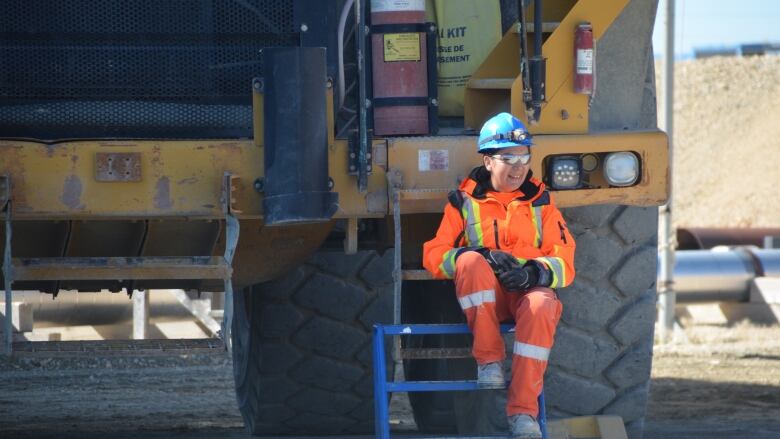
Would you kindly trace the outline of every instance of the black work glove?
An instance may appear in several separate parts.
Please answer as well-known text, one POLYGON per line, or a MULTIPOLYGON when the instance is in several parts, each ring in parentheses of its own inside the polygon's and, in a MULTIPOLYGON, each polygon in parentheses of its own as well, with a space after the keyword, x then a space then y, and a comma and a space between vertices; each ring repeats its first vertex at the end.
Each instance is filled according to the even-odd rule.
POLYGON ((499 281, 505 290, 509 292, 518 292, 526 290, 535 285, 538 279, 535 267, 525 265, 527 266, 517 267, 511 270, 502 273, 498 275, 499 281))
POLYGON ((509 292, 520 292, 536 286, 549 286, 552 280, 550 273, 546 266, 540 262, 533 260, 529 260, 526 264, 521 267, 517 267, 509 271, 503 273, 498 276, 499 281, 504 288, 509 292))
POLYGON ((520 267, 519 261, 512 255, 506 252, 497 250, 490 250, 487 255, 483 254, 496 275, 498 276, 504 273, 520 267))
POLYGON ((455 254, 455 259, 465 252, 472 251, 479 253, 488 262, 496 276, 507 271, 520 267, 519 261, 509 253, 497 250, 491 250, 485 247, 463 247, 455 254))

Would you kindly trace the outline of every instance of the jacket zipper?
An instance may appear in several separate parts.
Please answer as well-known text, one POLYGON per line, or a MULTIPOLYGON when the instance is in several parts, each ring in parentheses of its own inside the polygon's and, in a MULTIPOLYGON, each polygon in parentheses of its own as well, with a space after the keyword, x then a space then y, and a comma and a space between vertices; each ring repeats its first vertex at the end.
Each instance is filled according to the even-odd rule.
POLYGON ((500 249, 499 238, 498 228, 497 219, 494 218, 493 220, 494 230, 494 237, 496 245, 496 249, 500 249))
POLYGON ((564 244, 567 244, 567 240, 564 231, 564 227, 560 221, 558 221, 558 223, 560 231, 561 240, 562 240, 564 244))

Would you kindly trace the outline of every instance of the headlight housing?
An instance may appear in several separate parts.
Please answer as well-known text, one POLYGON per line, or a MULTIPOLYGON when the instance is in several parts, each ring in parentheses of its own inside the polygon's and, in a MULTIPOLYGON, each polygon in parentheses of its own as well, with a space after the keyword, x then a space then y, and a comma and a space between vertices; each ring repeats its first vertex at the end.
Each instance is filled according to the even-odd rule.
POLYGON ((639 179, 639 161, 636 155, 630 152, 615 152, 607 155, 604 161, 603 172, 604 177, 611 186, 631 186, 639 179))
POLYGON ((553 189, 574 189, 582 186, 582 164, 580 158, 576 156, 557 156, 552 158, 549 163, 548 174, 550 177, 550 182, 553 189))

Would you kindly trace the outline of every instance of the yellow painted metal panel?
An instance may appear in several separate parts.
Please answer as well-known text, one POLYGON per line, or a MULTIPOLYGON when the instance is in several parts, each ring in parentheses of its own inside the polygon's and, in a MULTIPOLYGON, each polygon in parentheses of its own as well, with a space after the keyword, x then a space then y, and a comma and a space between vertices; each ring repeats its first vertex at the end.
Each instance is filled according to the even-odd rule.
MULTIPOLYGON (((34 142, 0 141, 0 173, 11 177, 16 219, 154 218, 159 217, 222 218, 222 177, 226 171, 239 176, 234 196, 241 218, 261 218, 262 196, 252 189, 254 180, 263 175, 263 149, 248 141, 152 141, 72 142, 49 145, 34 142), (103 151, 140 153, 141 180, 132 182, 99 182, 95 180, 95 153, 103 151)), ((355 177, 348 175, 347 141, 336 140, 329 147, 330 172, 340 199, 337 217, 383 217, 388 211, 386 172, 389 166, 401 172, 403 189, 424 191, 404 196, 404 212, 438 212, 443 205, 446 192, 454 188, 482 158, 475 152, 475 138, 471 136, 396 138, 373 141, 374 166, 367 192, 362 194, 357 191, 355 177), (446 151, 446 168, 443 154, 435 151, 446 151)), ((642 177, 638 185, 626 188, 586 189, 558 192, 556 196, 561 206, 612 203, 655 206, 667 198, 668 156, 666 137, 662 132, 648 132, 581 135, 545 135, 536 137, 532 165, 536 175, 540 175, 542 161, 546 155, 630 150, 638 154, 642 162, 642 177)))
MULTIPOLYGON (((0 174, 10 176, 14 206, 14 216, 18 219, 56 219, 186 217, 193 218, 222 218, 222 180, 225 172, 239 176, 234 196, 241 218, 261 218, 262 195, 253 189, 255 179, 263 176, 263 149, 250 140, 156 141, 81 141, 46 144, 35 142, 0 140, 0 174), (95 156, 103 152, 140 154, 140 181, 98 182, 95 176, 95 156)), ((358 194, 355 177, 347 175, 347 141, 333 141, 329 147, 329 170, 340 196, 338 217, 383 216, 387 210, 386 184, 384 170, 384 142, 378 140, 374 149, 378 162, 369 178, 368 194, 358 194)))
POLYGON ((238 208, 248 216, 258 215, 259 195, 252 190, 252 180, 262 174, 262 149, 254 147, 250 141, 81 141, 50 144, 15 141, 0 141, 0 172, 11 178, 15 218, 59 218, 94 217, 109 218, 170 216, 193 217, 222 217, 222 179, 225 172, 241 176, 235 196, 238 208), (98 182, 95 178, 95 157, 98 152, 140 153, 141 179, 135 182, 98 182))
POLYGON ((368 177, 368 185, 366 193, 359 193, 355 176, 348 175, 348 143, 344 140, 337 140, 330 146, 329 163, 330 175, 334 182, 334 191, 339 192, 339 208, 335 216, 336 218, 351 217, 384 217, 388 211, 388 199, 387 195, 386 166, 387 162, 386 143, 383 139, 373 141, 372 156, 373 165, 372 172, 368 177))
POLYGON ((510 94, 506 91, 484 90, 482 86, 486 81, 491 82, 495 81, 504 82, 511 77, 513 81, 519 76, 519 45, 517 35, 510 29, 486 58, 482 65, 474 72, 464 93, 464 125, 466 129, 479 130, 483 122, 491 115, 501 111, 510 111, 510 94), (505 101, 500 109, 496 107, 496 102, 505 101))
MULTIPOLYGON (((633 151, 640 157, 642 173, 639 183, 631 187, 621 187, 556 191, 555 196, 559 206, 564 207, 610 203, 647 206, 663 204, 668 197, 668 146, 666 135, 659 131, 581 135, 543 135, 535 137, 531 166, 535 176, 541 176, 543 159, 550 155, 598 152, 633 151)), ((446 193, 455 188, 466 177, 473 167, 482 165, 482 157, 476 153, 476 138, 469 136, 449 136, 445 137, 411 138, 397 138, 388 140, 388 158, 391 173, 399 172, 403 189, 410 192, 403 194, 401 202, 402 213, 439 212, 446 202, 446 193), (448 158, 448 169, 421 170, 421 151, 446 151, 448 158)))
MULTIPOLYGON (((629 0, 579 0, 563 19, 558 27, 545 42, 542 49, 543 56, 547 59, 546 90, 547 102, 542 109, 541 122, 530 130, 535 133, 586 133, 588 129, 588 96, 574 93, 573 86, 574 57, 573 53, 574 35, 577 25, 583 22, 591 22, 594 36, 597 42, 627 4, 629 0)), ((512 113, 525 120, 525 106, 522 100, 522 82, 519 76, 512 87, 512 113)))
MULTIPOLYGON (((543 105, 541 119, 537 124, 528 126, 533 134, 575 134, 588 132, 588 96, 574 93, 573 88, 574 57, 573 53, 574 33, 578 24, 582 22, 591 22, 596 40, 600 38, 627 4, 629 0, 579 0, 572 7, 570 1, 559 2, 558 8, 545 8, 550 19, 561 21, 543 44, 543 56, 547 59, 546 94, 547 102, 543 105)), ((522 79, 519 75, 519 37, 514 27, 508 31, 479 68, 473 74, 465 93, 465 128, 478 130, 486 119, 499 111, 508 111, 526 122, 525 105, 522 100, 522 79), (505 87, 509 77, 513 78, 510 92, 494 90, 505 87)), ((529 49, 533 46, 529 39, 529 49)))

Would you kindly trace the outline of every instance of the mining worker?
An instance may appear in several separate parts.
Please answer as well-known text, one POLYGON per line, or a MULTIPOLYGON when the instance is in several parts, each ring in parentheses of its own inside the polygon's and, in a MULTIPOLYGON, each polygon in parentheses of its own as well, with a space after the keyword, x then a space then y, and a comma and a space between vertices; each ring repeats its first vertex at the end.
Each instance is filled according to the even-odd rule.
POLYGON ((534 143, 523 123, 508 113, 500 113, 487 121, 481 129, 477 147, 484 165, 473 169, 457 190, 450 193, 442 221, 434 239, 424 243, 424 266, 437 279, 454 279, 456 294, 473 336, 473 354, 477 363, 477 378, 480 388, 502 388, 506 386, 503 364, 506 350, 499 328, 499 322, 514 320, 516 330, 506 412, 512 438, 542 438, 536 419, 539 411, 537 399, 543 387, 543 377, 562 308, 554 289, 569 285, 575 276, 574 263, 575 243, 561 214, 543 183, 531 175, 530 162, 534 143))

